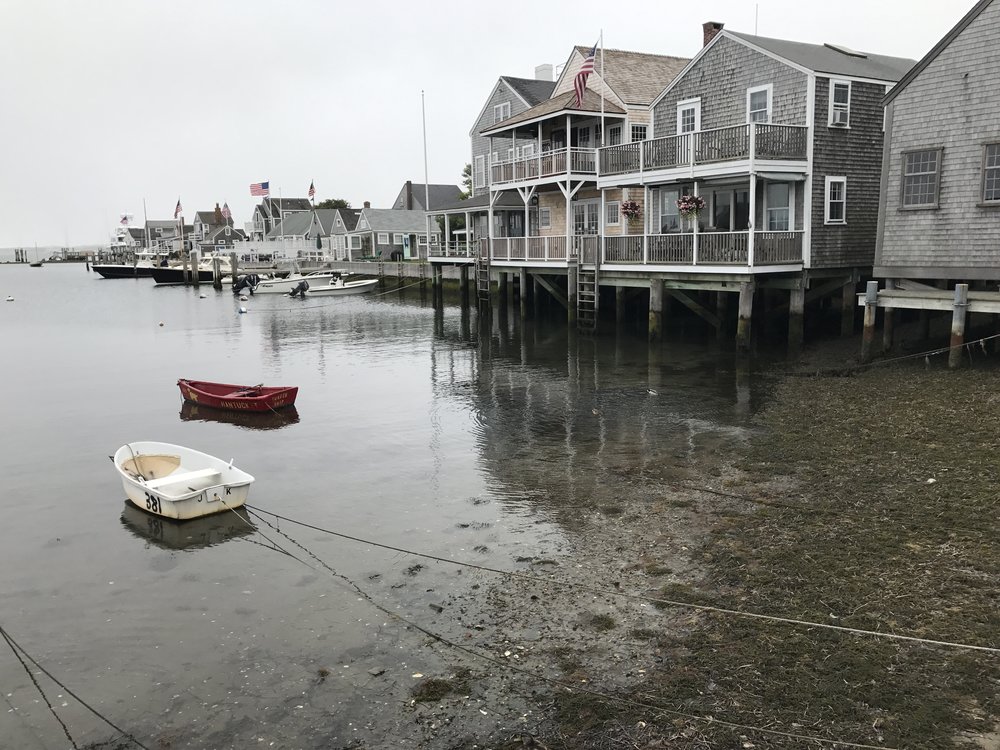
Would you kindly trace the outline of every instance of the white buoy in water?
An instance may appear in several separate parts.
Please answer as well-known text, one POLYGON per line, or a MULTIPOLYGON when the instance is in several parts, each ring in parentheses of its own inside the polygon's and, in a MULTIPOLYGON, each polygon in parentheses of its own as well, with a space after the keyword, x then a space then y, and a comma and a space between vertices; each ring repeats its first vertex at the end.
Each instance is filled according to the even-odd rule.
POLYGON ((203 293, 199 295, 200 297, 200 299, 206 299, 207 297, 207 295, 203 293))
POLYGON ((6 298, 6 301, 9 302, 13 302, 14 300, 13 296, 8 295, 6 298))
POLYGON ((244 314, 248 312, 247 308, 243 306, 240 306, 239 311, 240 314, 244 314))
POLYGON ((240 301, 248 301, 248 296, 244 295, 242 295, 239 297, 240 301))
POLYGON ((159 322, 159 326, 162 327, 164 326, 164 322, 160 321, 162 322, 159 322))

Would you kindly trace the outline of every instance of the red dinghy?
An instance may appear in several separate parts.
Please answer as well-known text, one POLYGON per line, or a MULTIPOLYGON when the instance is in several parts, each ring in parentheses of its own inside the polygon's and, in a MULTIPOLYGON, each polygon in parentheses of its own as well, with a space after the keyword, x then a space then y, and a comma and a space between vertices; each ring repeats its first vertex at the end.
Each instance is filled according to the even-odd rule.
POLYGON ((266 387, 261 384, 251 386, 179 379, 177 383, 184 399, 190 402, 216 408, 237 411, 264 412, 294 405, 297 394, 298 387, 266 387))

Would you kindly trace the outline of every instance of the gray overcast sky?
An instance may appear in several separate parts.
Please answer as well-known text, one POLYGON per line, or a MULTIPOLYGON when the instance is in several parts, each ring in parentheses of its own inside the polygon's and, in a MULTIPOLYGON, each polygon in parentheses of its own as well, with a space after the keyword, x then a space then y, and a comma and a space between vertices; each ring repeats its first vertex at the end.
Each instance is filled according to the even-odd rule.
POLYGON ((700 49, 702 21, 721 21, 730 29, 753 33, 757 7, 759 35, 816 43, 834 42, 865 51, 919 59, 973 6, 975 0, 882 0, 794 0, 703 0, 699 3, 657 0, 616 3, 594 0, 496 3, 302 0, 288 4, 257 0, 0 0, 0 247, 105 243, 124 211, 141 224, 145 197, 149 218, 170 219, 179 196, 187 220, 227 200, 239 225, 251 216, 250 182, 269 180, 273 196, 304 197, 313 178, 318 200, 334 197, 386 207, 406 179, 424 182, 421 91, 425 91, 430 182, 459 184, 462 167, 470 159, 468 132, 499 75, 532 77, 537 63, 563 64, 575 44, 594 44, 602 28, 606 47, 689 57, 700 49))

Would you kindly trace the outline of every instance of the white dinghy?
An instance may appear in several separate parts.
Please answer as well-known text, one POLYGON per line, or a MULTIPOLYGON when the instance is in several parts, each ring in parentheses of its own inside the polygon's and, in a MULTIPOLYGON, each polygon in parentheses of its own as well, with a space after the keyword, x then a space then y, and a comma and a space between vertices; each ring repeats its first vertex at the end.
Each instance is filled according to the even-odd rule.
POLYGON ((181 446, 160 442, 142 441, 127 444, 118 449, 112 459, 122 479, 123 486, 128 499, 138 507, 156 515, 181 520, 192 519, 242 506, 246 501, 254 477, 219 458, 181 446))

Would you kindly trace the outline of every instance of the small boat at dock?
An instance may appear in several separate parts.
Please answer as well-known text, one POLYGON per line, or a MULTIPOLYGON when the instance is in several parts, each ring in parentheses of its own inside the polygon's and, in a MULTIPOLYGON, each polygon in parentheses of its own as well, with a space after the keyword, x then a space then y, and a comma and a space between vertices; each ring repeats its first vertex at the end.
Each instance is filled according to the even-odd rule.
POLYGON ((309 284, 306 288, 295 288, 288 294, 293 297, 299 296, 303 297, 322 296, 341 296, 361 294, 369 292, 379 283, 379 279, 370 279, 345 282, 343 279, 336 279, 327 284, 309 284))
POLYGON ((253 286, 251 290, 254 294, 288 294, 302 282, 305 281, 309 284, 310 288, 314 285, 327 285, 346 275, 346 272, 326 270, 305 274, 293 273, 283 278, 263 279, 253 286))
POLYGON ((177 384, 185 401, 219 409, 252 412, 269 412, 293 405, 297 396, 298 387, 288 386, 265 386, 261 384, 249 386, 183 379, 178 379, 177 384))
POLYGON ((111 458, 119 474, 127 497, 136 506, 158 516, 180 520, 192 519, 240 507, 245 503, 254 477, 224 460, 183 446, 153 441, 141 441, 122 445, 111 458))

